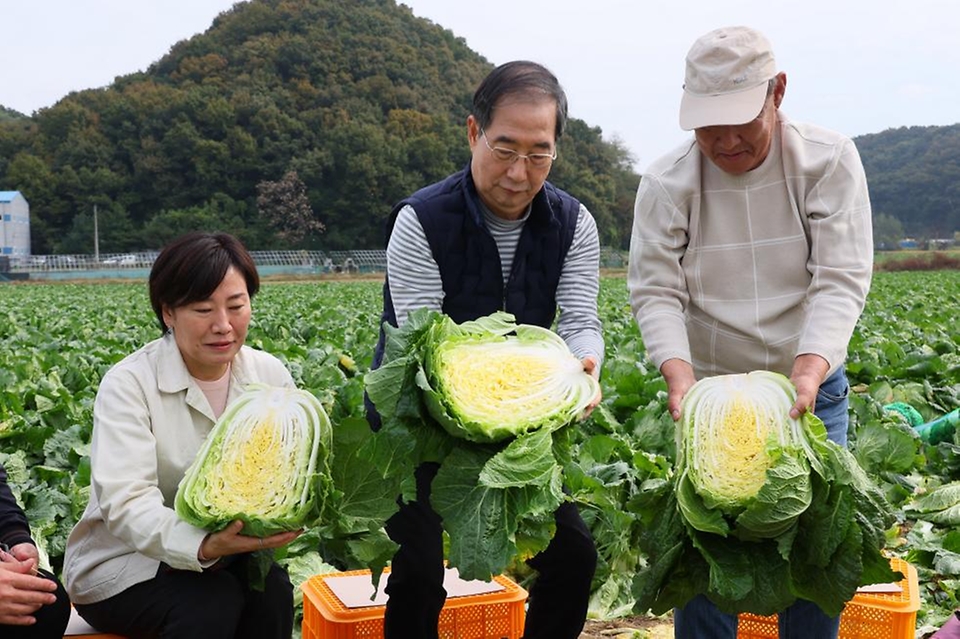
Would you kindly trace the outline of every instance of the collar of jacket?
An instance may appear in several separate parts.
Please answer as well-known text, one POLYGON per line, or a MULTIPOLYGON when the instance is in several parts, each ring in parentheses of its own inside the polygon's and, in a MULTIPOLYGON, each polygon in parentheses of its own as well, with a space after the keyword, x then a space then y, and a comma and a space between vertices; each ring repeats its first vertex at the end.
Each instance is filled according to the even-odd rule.
MULTIPOLYGON (((196 383, 188 370, 172 333, 168 331, 161 340, 158 353, 156 374, 159 391, 166 393, 177 393, 186 391, 186 403, 216 422, 216 418, 203 392, 196 383)), ((229 398, 235 397, 246 386, 252 382, 245 364, 244 349, 243 347, 232 360, 228 394, 229 398)))

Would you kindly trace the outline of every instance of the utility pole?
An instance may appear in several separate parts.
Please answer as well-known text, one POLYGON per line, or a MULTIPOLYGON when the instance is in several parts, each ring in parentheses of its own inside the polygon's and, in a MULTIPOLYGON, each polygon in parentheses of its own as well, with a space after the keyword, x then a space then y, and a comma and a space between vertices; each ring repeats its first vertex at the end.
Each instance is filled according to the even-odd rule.
POLYGON ((97 206, 98 205, 94 204, 93 211, 94 235, 94 251, 95 263, 99 265, 99 246, 98 223, 97 206))

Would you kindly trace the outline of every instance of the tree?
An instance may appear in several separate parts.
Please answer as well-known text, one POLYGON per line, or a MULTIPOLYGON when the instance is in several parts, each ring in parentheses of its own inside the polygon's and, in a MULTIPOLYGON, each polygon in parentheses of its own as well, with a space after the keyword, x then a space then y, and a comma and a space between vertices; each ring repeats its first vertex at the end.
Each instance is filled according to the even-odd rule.
POLYGON ((214 232, 234 229, 243 227, 242 221, 238 217, 220 213, 215 206, 208 204, 203 206, 161 211, 145 224, 142 233, 141 246, 148 248, 160 248, 180 235, 194 231, 214 232))
MULTIPOLYGON (((133 224, 127 211, 118 203, 107 202, 98 207, 97 220, 97 234, 100 253, 114 253, 134 251, 141 249, 139 235, 133 224)), ((94 253, 94 228, 92 208, 82 211, 73 217, 70 228, 56 243, 54 247, 57 253, 94 253)))
POLYGON ((888 214, 882 213, 873 216, 873 224, 874 244, 875 248, 882 250, 888 250, 897 248, 899 242, 904 236, 903 224, 895 217, 888 214))
POLYGON ((286 172, 280 181, 263 181, 257 184, 257 204, 259 213, 277 233, 278 238, 295 244, 300 242, 310 233, 322 233, 326 226, 316 218, 306 193, 306 186, 294 170, 286 172))
MULTIPOLYGON (((474 90, 493 65, 445 28, 416 16, 404 5, 388 0, 345 3, 332 0, 252 0, 221 14, 207 32, 180 42, 147 70, 117 78, 110 87, 75 92, 27 119, 0 119, 0 190, 22 189, 31 205, 35 251, 89 243, 89 208, 97 201, 105 212, 113 203, 127 214, 139 244, 134 250, 148 250, 175 231, 214 224, 242 238, 248 247, 341 250, 383 246, 383 219, 399 199, 463 167, 471 155, 463 133, 474 90), (258 211, 258 184, 272 184, 294 170, 307 190, 300 207, 265 194, 263 211, 258 211), (230 215, 211 218, 204 208, 218 194, 230 199, 230 215), (306 202, 323 203, 322 226, 306 202)), ((562 159, 550 174, 594 212, 605 244, 624 246, 628 239, 633 201, 623 193, 634 191, 639 178, 618 162, 618 150, 605 149, 600 130, 572 120, 560 149, 562 159)), ((128 244, 128 237, 116 237, 119 246, 128 244)))

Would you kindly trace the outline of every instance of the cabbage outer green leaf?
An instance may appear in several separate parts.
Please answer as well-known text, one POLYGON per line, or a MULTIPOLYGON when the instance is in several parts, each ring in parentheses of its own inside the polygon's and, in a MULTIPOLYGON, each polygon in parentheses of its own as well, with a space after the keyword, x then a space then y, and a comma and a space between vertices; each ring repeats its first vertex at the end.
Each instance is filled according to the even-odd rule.
POLYGON ((960 481, 955 481, 940 486, 927 493, 917 496, 904 507, 906 511, 916 518, 937 524, 951 526, 960 525, 960 481))

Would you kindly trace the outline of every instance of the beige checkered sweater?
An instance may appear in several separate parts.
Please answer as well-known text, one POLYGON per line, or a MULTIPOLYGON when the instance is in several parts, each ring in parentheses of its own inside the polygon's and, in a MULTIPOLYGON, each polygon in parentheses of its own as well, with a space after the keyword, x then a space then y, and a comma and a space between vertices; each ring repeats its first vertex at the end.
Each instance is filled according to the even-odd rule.
POLYGON ((863 307, 871 279, 873 254, 871 212, 865 175, 855 146, 848 138, 818 127, 790 122, 780 113, 780 125, 764 164, 741 176, 727 175, 701 154, 694 139, 653 163, 643 176, 637 193, 628 278, 631 304, 649 354, 658 367, 668 359, 679 358, 693 364, 697 377, 764 369, 789 374, 795 356, 812 352, 826 358, 832 372, 843 364, 851 335, 863 307))

